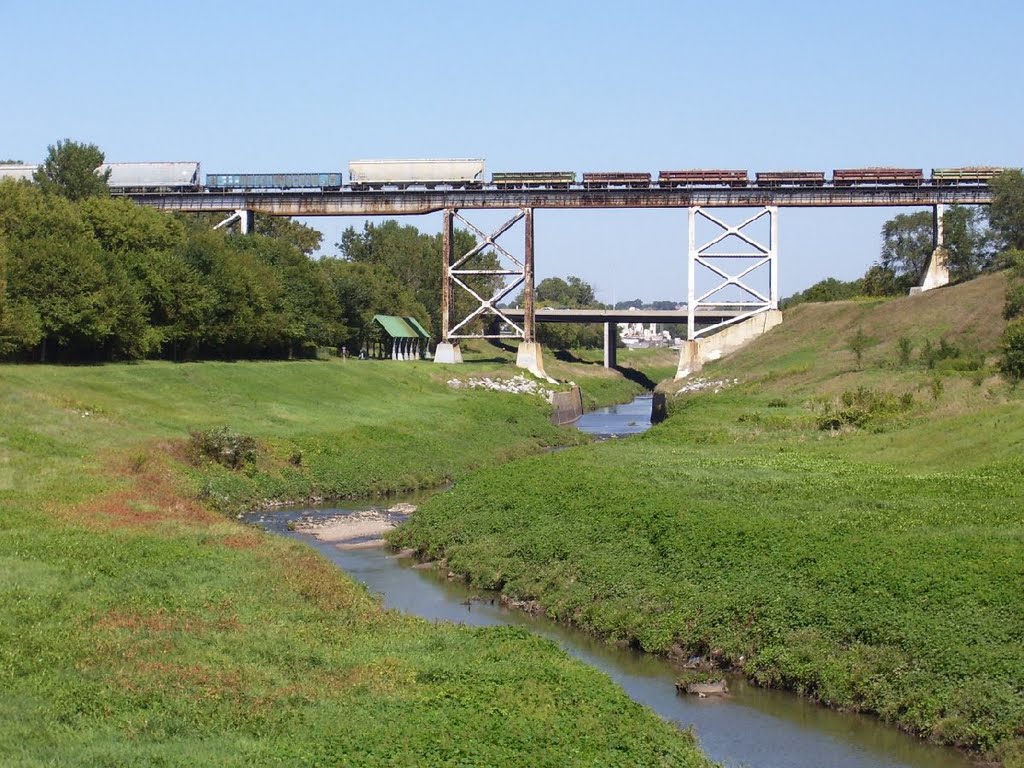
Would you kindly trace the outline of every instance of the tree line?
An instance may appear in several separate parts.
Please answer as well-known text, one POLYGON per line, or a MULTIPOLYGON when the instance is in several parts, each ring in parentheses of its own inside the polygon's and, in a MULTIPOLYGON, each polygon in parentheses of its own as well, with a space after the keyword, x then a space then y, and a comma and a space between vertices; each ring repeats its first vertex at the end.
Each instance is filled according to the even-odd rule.
MULTIPOLYGON (((314 355, 319 347, 361 348, 376 334, 372 321, 374 314, 411 315, 436 335, 440 332, 441 235, 428 235, 393 221, 344 230, 337 257, 312 258, 321 243, 322 234, 293 220, 256 216, 255 234, 240 236, 213 228, 214 218, 163 213, 110 195, 104 178, 93 171, 105 158, 97 147, 67 140, 51 147, 33 182, 7 180, 0 181, 0 358, 10 360, 75 361, 229 358, 279 358, 314 355)), ((456 247, 466 252, 477 244, 471 233, 456 230, 456 247)), ((473 287, 488 293, 492 278, 483 274, 473 287)), ((456 297, 460 311, 472 299, 468 294, 456 297)))
MULTIPOLYGON (((1011 263, 1006 254, 1011 250, 1024 248, 1024 174, 1020 169, 1002 171, 992 179, 993 202, 987 207, 952 206, 943 213, 942 224, 946 261, 952 283, 963 282, 990 270, 1007 268, 1011 263)), ((787 308, 805 302, 835 301, 863 296, 891 296, 906 295, 911 287, 919 284, 933 251, 933 214, 928 210, 907 214, 900 214, 885 222, 881 230, 881 246, 879 258, 862 277, 852 281, 827 278, 783 300, 782 307, 787 308)))

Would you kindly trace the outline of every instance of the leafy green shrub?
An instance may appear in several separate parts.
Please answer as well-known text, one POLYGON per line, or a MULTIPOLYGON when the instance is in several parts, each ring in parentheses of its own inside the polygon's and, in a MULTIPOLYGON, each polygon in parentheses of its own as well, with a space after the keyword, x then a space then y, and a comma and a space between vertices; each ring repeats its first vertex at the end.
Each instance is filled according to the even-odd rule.
POLYGON ((1002 346, 1002 358, 1000 362, 1000 370, 1011 380, 1018 381, 1024 378, 1024 318, 1013 322, 1008 325, 1003 335, 1002 346))
POLYGON ((863 354, 867 349, 877 343, 877 340, 865 334, 862 328, 859 328, 856 334, 847 341, 847 348, 855 354, 857 362, 858 369, 861 367, 863 354))
POLYGON ((190 455, 195 463, 200 463, 206 458, 230 469, 240 469, 256 459, 258 446, 254 438, 236 432, 227 426, 204 430, 190 430, 190 455))
POLYGON ((913 342, 909 337, 903 336, 898 341, 898 357, 900 366, 905 367, 910 364, 913 347, 913 342))
POLYGON ((1019 284, 1008 287, 1003 313, 1004 319, 1010 320, 1024 314, 1024 284, 1019 284))
POLYGON ((788 406, 787 400, 780 398, 772 398, 767 404, 769 408, 784 408, 788 406))
POLYGON ((822 414, 817 419, 817 429, 833 431, 845 426, 862 427, 873 421, 909 410, 913 405, 913 397, 906 394, 898 398, 892 394, 879 392, 863 386, 855 390, 844 392, 839 398, 825 403, 822 414))
MULTIPOLYGON (((935 369, 941 361, 953 361, 961 359, 961 352, 959 348, 943 337, 936 346, 927 338, 921 348, 920 359, 926 368, 930 370, 935 369)), ((947 370, 976 370, 970 367, 957 368, 955 363, 947 363, 941 367, 947 370)), ((975 355, 968 358, 971 362, 965 365, 975 365, 974 361, 979 360, 978 365, 981 365, 980 359, 975 355)))

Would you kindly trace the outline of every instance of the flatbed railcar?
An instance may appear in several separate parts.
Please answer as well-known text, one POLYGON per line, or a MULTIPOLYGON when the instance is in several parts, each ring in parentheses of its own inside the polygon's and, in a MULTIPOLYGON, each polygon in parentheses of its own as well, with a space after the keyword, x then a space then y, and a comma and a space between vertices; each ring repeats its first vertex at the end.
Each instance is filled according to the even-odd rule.
POLYGON ((16 180, 23 180, 32 181, 35 173, 39 167, 38 165, 19 164, 0 164, 0 179, 9 178, 16 180))
POLYGON ((823 186, 826 181, 826 173, 819 171, 775 171, 771 172, 757 172, 754 177, 757 185, 763 187, 802 186, 823 186))
POLYGON ((659 173, 659 186, 666 187, 693 186, 717 186, 746 187, 749 182, 748 172, 744 170, 698 169, 685 170, 663 171, 659 173))
POLYGON ((985 184, 1005 169, 1001 167, 989 166, 971 166, 969 167, 943 168, 936 168, 932 170, 931 177, 933 184, 938 185, 973 184, 985 184))
POLYGON ((636 172, 585 172, 582 177, 584 187, 590 189, 616 187, 642 188, 651 186, 651 174, 636 172))
POLYGON ((845 169, 834 169, 833 174, 833 185, 838 187, 860 185, 921 185, 924 180, 923 169, 880 167, 869 167, 867 168, 845 169))
POLYGON ((343 185, 343 174, 339 172, 327 172, 323 173, 289 173, 267 174, 206 174, 206 187, 211 190, 271 190, 302 189, 334 191, 340 190, 343 185))
POLYGON ((404 159, 400 160, 359 160, 349 162, 350 187, 354 190, 366 190, 370 189, 424 187, 428 189, 439 187, 458 189, 479 189, 483 187, 485 167, 483 159, 404 159))
POLYGON ((491 178, 491 184, 498 189, 533 188, 567 189, 576 183, 576 172, 558 171, 556 172, 493 172, 491 178))

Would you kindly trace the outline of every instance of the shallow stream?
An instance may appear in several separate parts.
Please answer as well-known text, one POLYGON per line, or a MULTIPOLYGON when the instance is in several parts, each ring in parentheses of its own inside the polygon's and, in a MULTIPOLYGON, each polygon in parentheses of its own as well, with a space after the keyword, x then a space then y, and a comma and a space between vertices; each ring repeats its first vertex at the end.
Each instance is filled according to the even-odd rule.
MULTIPOLYGON (((384 606, 438 621, 449 621, 472 625, 512 624, 523 626, 558 643, 567 652, 611 676, 629 696, 683 727, 693 727, 707 755, 727 765, 769 768, 967 768, 972 762, 956 751, 923 743, 869 717, 833 712, 788 693, 755 688, 740 677, 729 678, 730 696, 701 699, 676 694, 674 684, 679 669, 663 658, 608 645, 583 632, 497 605, 489 593, 480 593, 433 570, 413 569, 414 560, 397 558, 385 548, 343 549, 324 543, 307 534, 288 531, 289 522, 331 517, 373 507, 368 502, 332 507, 277 510, 247 515, 247 520, 273 532, 303 540, 382 598, 384 606)), ((650 424, 650 396, 629 403, 585 414, 575 426, 603 437, 619 437, 644 431, 650 424)), ((389 501, 419 504, 434 493, 424 493, 389 501)))

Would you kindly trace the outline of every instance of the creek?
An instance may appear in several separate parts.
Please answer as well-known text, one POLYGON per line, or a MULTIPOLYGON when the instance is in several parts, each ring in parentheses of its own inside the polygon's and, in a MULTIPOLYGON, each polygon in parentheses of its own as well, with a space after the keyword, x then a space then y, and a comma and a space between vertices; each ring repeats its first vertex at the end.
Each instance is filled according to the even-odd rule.
MULTIPOLYGON (((386 548, 343 549, 289 529, 289 523, 330 518, 381 506, 369 502, 277 510, 248 514, 245 519, 275 533, 299 539, 315 549, 381 597, 384 606, 435 621, 448 621, 472 625, 508 624, 522 626, 559 644, 565 651, 608 674, 630 697, 684 728, 693 726, 706 755, 726 765, 759 768, 966 768, 973 763, 959 752, 919 741, 871 717, 832 711, 786 692, 759 689, 738 676, 729 677, 730 696, 701 699, 677 694, 674 685, 680 669, 668 660, 631 649, 612 646, 582 631, 499 605, 493 594, 477 592, 433 569, 414 569, 415 560, 398 558, 386 548)), ((603 438, 618 438, 641 432, 650 426, 651 397, 642 395, 631 403, 586 413, 575 426, 603 438)), ((438 491, 433 491, 387 500, 391 504, 404 501, 418 505, 438 491)))

